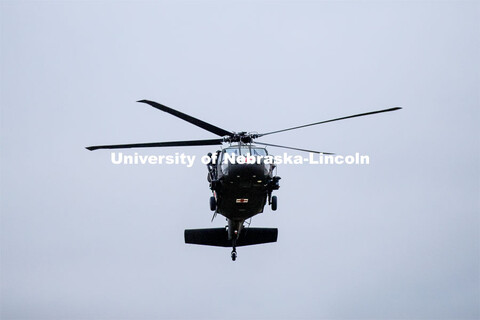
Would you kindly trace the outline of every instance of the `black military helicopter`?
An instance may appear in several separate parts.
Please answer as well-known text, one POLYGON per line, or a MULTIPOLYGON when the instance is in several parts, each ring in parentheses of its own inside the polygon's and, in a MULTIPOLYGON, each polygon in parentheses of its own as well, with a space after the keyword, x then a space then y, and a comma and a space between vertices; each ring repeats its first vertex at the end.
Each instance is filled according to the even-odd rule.
POLYGON ((278 228, 256 228, 244 227, 246 220, 262 212, 267 202, 273 211, 277 209, 277 197, 272 195, 273 190, 278 190, 280 177, 275 175, 275 164, 264 160, 268 154, 267 150, 264 146, 269 146, 321 154, 332 154, 326 152, 322 152, 254 141, 258 138, 273 134, 345 119, 398 110, 402 107, 397 107, 342 117, 265 133, 231 132, 208 123, 153 101, 147 100, 137 101, 148 104, 153 107, 170 114, 217 135, 221 137, 216 139, 127 144, 93 146, 85 147, 89 150, 108 149, 190 146, 200 146, 229 144, 214 154, 208 153, 211 161, 207 164, 208 172, 208 179, 213 195, 210 199, 210 208, 214 213, 212 222, 218 212, 226 218, 228 223, 226 228, 195 229, 185 230, 185 243, 193 244, 228 247, 232 247, 231 257, 234 262, 237 256, 236 247, 275 242, 278 236, 278 228), (243 162, 225 161, 235 157, 257 156, 260 160, 253 163, 243 162))

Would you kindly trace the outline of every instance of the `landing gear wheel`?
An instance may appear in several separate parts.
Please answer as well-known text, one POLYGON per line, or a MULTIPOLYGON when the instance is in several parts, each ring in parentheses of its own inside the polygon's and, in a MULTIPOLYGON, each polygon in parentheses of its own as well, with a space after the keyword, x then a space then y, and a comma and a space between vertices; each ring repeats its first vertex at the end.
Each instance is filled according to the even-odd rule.
POLYGON ((272 196, 271 203, 271 209, 274 211, 278 210, 277 209, 277 196, 272 196))
POLYGON ((215 197, 211 196, 213 197, 210 197, 210 209, 211 211, 215 211, 216 209, 216 201, 215 197))
POLYGON ((237 256, 237 254, 235 250, 233 251, 232 251, 231 255, 232 261, 235 261, 237 256))

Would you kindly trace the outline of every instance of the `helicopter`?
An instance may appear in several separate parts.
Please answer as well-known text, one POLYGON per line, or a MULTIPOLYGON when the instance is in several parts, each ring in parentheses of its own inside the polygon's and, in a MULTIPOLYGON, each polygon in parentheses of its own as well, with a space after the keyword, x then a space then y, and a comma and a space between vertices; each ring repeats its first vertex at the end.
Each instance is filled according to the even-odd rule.
POLYGON ((281 178, 276 175, 276 163, 269 160, 267 146, 282 148, 305 152, 321 154, 334 154, 324 152, 261 142, 254 140, 268 135, 341 120, 398 110, 403 108, 397 107, 331 119, 264 133, 248 132, 235 132, 226 130, 156 102, 148 100, 140 100, 136 102, 147 104, 157 109, 170 114, 221 137, 214 139, 142 143, 89 146, 87 150, 164 147, 204 146, 219 145, 223 147, 214 154, 208 152, 207 177, 212 195, 209 200, 210 208, 214 213, 211 221, 219 214, 223 215, 227 221, 227 226, 223 228, 187 229, 184 233, 185 243, 191 244, 226 247, 232 247, 231 258, 234 262, 237 257, 236 247, 276 242, 278 237, 278 228, 255 228, 245 227, 246 221, 256 215, 263 212, 264 208, 267 203, 273 211, 277 210, 278 203, 277 196, 273 195, 274 191, 280 188, 279 182, 281 178), (255 155, 257 161, 239 161, 255 155), (222 146, 228 144, 227 148, 222 146))

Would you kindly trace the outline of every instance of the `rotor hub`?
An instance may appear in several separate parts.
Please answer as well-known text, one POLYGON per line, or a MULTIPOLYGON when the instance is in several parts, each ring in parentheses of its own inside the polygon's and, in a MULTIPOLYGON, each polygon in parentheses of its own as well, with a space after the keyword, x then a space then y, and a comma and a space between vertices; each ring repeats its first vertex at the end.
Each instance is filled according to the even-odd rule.
POLYGON ((237 142, 248 143, 252 143, 254 139, 258 138, 259 135, 254 133, 240 132, 233 132, 232 135, 227 136, 223 136, 224 142, 230 142, 228 143, 237 142))

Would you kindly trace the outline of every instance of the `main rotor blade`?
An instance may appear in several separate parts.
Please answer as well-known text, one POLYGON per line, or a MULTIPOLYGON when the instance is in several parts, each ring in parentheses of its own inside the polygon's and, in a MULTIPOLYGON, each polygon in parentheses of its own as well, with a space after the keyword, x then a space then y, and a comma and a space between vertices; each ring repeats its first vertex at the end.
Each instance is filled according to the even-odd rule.
POLYGON ((357 117, 375 114, 380 113, 393 111, 398 110, 403 108, 399 107, 395 107, 393 108, 387 109, 358 114, 339 118, 323 121, 304 125, 276 131, 275 131, 257 135, 259 137, 272 134, 291 130, 298 129, 310 126, 326 123, 341 120, 357 117))
POLYGON ((153 101, 145 100, 140 100, 136 102, 146 103, 155 108, 173 115, 179 118, 197 126, 215 134, 221 136, 232 136, 233 133, 198 119, 163 105, 153 101))
POLYGON ((334 153, 322 152, 311 150, 297 148, 285 146, 272 144, 255 141, 254 143, 263 145, 276 147, 289 149, 306 152, 313 153, 331 155, 335 154, 334 153))
POLYGON ((111 145, 91 146, 85 148, 91 151, 99 149, 112 149, 133 148, 137 148, 160 147, 165 147, 188 146, 198 146, 217 145, 221 145, 224 139, 212 139, 210 140, 199 140, 181 141, 161 142, 147 143, 125 144, 111 145))

